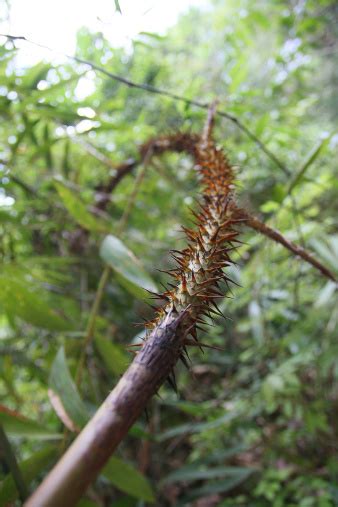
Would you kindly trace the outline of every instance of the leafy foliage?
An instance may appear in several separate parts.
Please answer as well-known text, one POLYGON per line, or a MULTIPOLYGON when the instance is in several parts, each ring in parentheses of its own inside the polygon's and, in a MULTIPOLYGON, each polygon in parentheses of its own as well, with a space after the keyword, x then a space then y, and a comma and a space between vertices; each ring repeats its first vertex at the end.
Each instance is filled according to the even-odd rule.
MULTIPOLYGON (((1 269, 0 314, 0 421, 9 436, 28 486, 33 487, 48 470, 62 445, 69 442, 111 390, 133 356, 126 350, 142 339, 142 330, 132 324, 152 317, 152 310, 146 305, 144 289, 156 290, 167 277, 156 269, 173 269, 167 251, 183 247, 179 225, 190 226, 197 186, 188 156, 167 154, 148 165, 123 234, 118 233, 121 216, 134 189, 137 168, 119 181, 103 211, 100 192, 121 162, 138 156, 138 146, 153 136, 178 130, 200 132, 205 119, 204 111, 164 97, 129 88, 78 63, 66 61, 54 65, 47 60, 29 68, 18 68, 16 42, 6 41, 0 47, 0 164, 2 187, 0 191, 1 269), (88 322, 105 262, 113 269, 97 313, 92 339, 88 341, 88 322), (82 352, 88 343, 83 380, 77 383, 77 371, 82 352), (95 91, 83 97, 81 85, 95 84, 95 91)), ((313 270, 264 238, 248 231, 235 255, 237 266, 230 275, 240 286, 219 306, 229 320, 216 319, 201 340, 222 349, 191 350, 191 371, 177 367, 178 397, 165 385, 144 418, 136 424, 95 485, 95 494, 106 504, 138 506, 140 499, 160 505, 222 505, 327 507, 338 504, 336 402, 337 393, 336 334, 338 315, 334 282, 327 282, 313 270)), ((127 78, 205 102, 218 98, 223 109, 239 118, 283 161, 288 173, 283 172, 246 136, 224 118, 217 120, 215 137, 226 149, 232 162, 239 165, 236 175, 241 205, 260 214, 288 238, 310 248, 331 270, 337 270, 338 238, 334 219, 337 215, 337 66, 333 64, 337 48, 337 7, 335 2, 214 1, 205 8, 189 10, 165 36, 142 33, 133 42, 132 51, 111 47, 101 34, 82 29, 78 34, 77 55, 127 78)), ((5 502, 14 501, 18 493, 4 467, 0 497, 5 502)))

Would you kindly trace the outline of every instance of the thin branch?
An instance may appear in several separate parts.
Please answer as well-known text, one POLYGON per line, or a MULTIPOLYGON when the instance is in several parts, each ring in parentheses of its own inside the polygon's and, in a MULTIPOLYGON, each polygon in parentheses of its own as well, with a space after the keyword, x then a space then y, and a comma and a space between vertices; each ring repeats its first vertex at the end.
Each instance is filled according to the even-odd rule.
POLYGON ((108 181, 107 183, 99 185, 95 189, 97 193, 96 198, 96 202, 95 207, 102 210, 105 210, 111 199, 110 195, 115 188, 123 178, 131 172, 138 164, 142 162, 142 159, 138 160, 132 158, 127 160, 115 168, 116 172, 108 181))
POLYGON ((291 180, 288 187, 286 191, 286 197, 290 195, 295 187, 301 180, 305 174, 307 170, 317 158, 320 154, 325 146, 327 145, 330 138, 326 137, 319 142, 310 153, 301 166, 294 176, 291 180))
POLYGON ((203 130, 202 137, 202 142, 206 144, 210 141, 214 125, 215 120, 215 116, 217 112, 217 106, 218 102, 219 101, 215 100, 210 105, 208 109, 207 119, 203 130))
POLYGON ((90 143, 85 141, 82 139, 74 137, 69 136, 68 138, 73 142, 78 145, 82 147, 86 152, 110 169, 114 171, 116 171, 116 167, 112 160, 90 143))
MULTIPOLYGON (((76 56, 69 55, 62 53, 64 57, 88 66, 92 69, 102 74, 131 88, 140 89, 151 93, 160 95, 188 105, 207 110, 209 109, 209 103, 205 103, 187 98, 171 92, 167 90, 161 89, 145 83, 137 83, 121 76, 113 73, 94 63, 76 56)), ((243 123, 235 116, 219 109, 216 114, 221 117, 225 118, 234 124, 240 130, 248 136, 286 175, 290 175, 290 171, 286 166, 260 139, 243 123)), ((15 36, 7 34, 0 34, 1 35, 13 41, 19 40, 42 48, 55 53, 55 50, 47 46, 37 43, 22 36, 15 36)))
POLYGON ((244 218, 246 225, 250 227, 273 240, 278 243, 282 244, 286 248, 310 264, 322 273, 326 277, 336 282, 336 278, 334 274, 310 253, 303 248, 286 239, 279 231, 268 226, 262 222, 256 217, 249 214, 243 210, 240 215, 244 218))
POLYGON ((122 216, 119 224, 117 228, 117 235, 121 235, 127 223, 132 209, 135 203, 136 198, 139 190, 144 178, 150 158, 152 153, 149 151, 148 155, 146 156, 141 169, 137 176, 135 181, 133 190, 130 196, 122 216))
POLYGON ((110 275, 111 268, 107 265, 104 269, 101 276, 98 286, 93 304, 90 313, 85 335, 81 349, 81 353, 77 368, 75 379, 76 385, 80 388, 85 361, 87 349, 92 340, 94 334, 95 328, 96 319, 100 306, 103 296, 105 287, 110 275))

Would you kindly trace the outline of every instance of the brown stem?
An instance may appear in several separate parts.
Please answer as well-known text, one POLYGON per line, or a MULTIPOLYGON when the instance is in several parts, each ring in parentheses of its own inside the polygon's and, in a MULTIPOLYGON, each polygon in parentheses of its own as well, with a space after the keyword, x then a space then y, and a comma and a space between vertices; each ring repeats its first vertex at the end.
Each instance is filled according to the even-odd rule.
POLYGON ((166 316, 150 335, 147 341, 115 388, 107 398, 98 411, 40 486, 25 504, 26 507, 69 507, 75 505, 90 484, 96 477, 114 450, 143 411, 150 398, 154 395, 171 371, 181 353, 185 335, 180 329, 181 323, 187 314, 186 310, 178 314, 174 312, 166 316))
POLYGON ((115 188, 123 178, 125 176, 131 172, 143 160, 138 160, 131 158, 122 163, 114 169, 116 172, 111 176, 107 183, 100 185, 96 188, 97 194, 95 207, 99 209, 105 210, 110 201, 110 195, 115 188))
POLYGON ((326 277, 334 281, 336 281, 335 275, 309 252, 303 248, 286 239, 279 231, 268 226, 262 222, 256 217, 249 214, 243 210, 241 210, 241 215, 245 220, 246 225, 250 227, 273 240, 281 244, 286 248, 310 264, 322 273, 326 277))

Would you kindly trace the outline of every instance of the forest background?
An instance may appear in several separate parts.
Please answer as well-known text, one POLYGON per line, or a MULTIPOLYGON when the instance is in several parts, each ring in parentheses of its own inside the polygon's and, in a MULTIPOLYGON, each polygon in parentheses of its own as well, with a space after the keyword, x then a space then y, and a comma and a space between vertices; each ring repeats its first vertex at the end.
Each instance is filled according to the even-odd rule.
MULTIPOLYGON (((25 40, 0 37, 0 226, 2 263, 0 273, 0 421, 3 429, 2 446, 9 439, 10 446, 2 457, 0 505, 7 505, 35 488, 71 440, 104 400, 132 359, 129 345, 141 341, 142 327, 133 325, 152 316, 143 287, 158 291, 168 278, 162 271, 173 267, 169 250, 185 247, 180 226, 191 226, 192 211, 199 189, 189 156, 168 153, 147 164, 137 164, 116 179, 121 164, 139 160, 139 147, 151 138, 179 131, 201 133, 207 112, 188 100, 207 105, 217 98, 218 108, 231 118, 217 116, 214 137, 236 168, 237 195, 242 206, 311 252, 330 269, 337 272, 338 250, 337 216, 338 8, 336 1, 214 1, 186 10, 166 32, 139 32, 122 47, 109 41, 107 25, 95 32, 84 26, 77 34, 75 60, 44 50, 44 59, 31 65, 22 61, 19 53, 35 46, 25 40), (8 458, 16 456, 24 483, 23 492, 9 472, 8 458), (126 85, 106 72, 143 84, 143 89, 126 85), (184 101, 153 92, 154 87, 188 99, 184 101), (100 283, 107 263, 111 268, 105 288, 100 283)), ((338 312, 334 282, 268 239, 247 229, 234 256, 237 265, 229 269, 236 284, 220 306, 227 319, 218 318, 201 336, 201 341, 222 350, 190 348, 190 371, 179 365, 176 372, 178 393, 164 385, 81 503, 81 507, 163 505, 280 507, 284 506, 323 507, 338 505, 337 462, 337 328, 338 312)), ((124 18, 123 2, 111 2, 111 16, 124 18)), ((3 23, 10 14, 10 4, 1 11, 3 23)))

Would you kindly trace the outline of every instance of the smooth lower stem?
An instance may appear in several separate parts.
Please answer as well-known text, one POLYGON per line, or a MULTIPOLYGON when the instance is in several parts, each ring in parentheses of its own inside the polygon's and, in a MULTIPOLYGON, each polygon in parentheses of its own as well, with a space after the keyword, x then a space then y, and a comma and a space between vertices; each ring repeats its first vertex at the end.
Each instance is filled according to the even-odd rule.
POLYGON ((96 413, 83 430, 35 492, 27 501, 25 507, 71 507, 75 505, 99 473, 129 429, 144 410, 149 400, 157 391, 172 370, 181 353, 185 336, 180 330, 180 324, 187 313, 183 311, 179 314, 166 316, 158 327, 152 332, 147 341, 116 386, 96 413))

